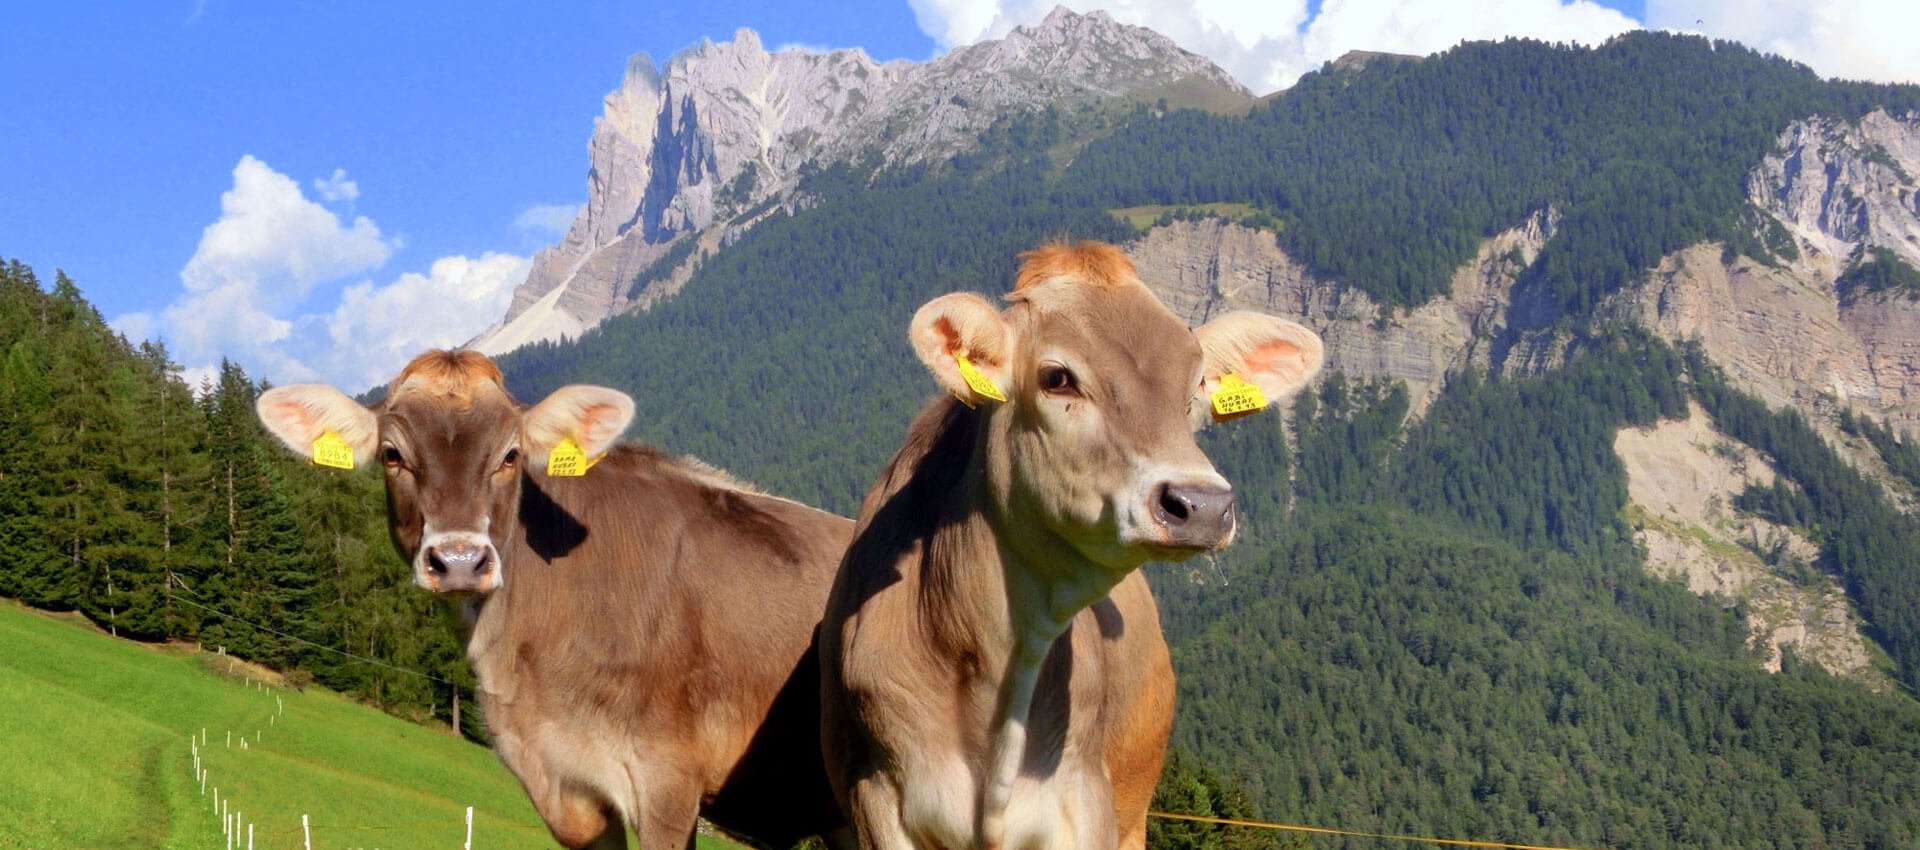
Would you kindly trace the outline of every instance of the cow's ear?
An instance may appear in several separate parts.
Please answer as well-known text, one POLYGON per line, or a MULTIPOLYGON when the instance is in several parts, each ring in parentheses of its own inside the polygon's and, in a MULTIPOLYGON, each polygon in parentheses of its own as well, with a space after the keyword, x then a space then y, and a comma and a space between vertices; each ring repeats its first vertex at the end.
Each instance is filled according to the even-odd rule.
POLYGON ((939 297, 922 306, 913 317, 909 332, 910 342, 918 355, 943 387, 969 405, 977 405, 983 401, 1005 400, 1010 376, 1011 331, 1002 320, 999 311, 983 297, 970 293, 956 293, 939 297))
POLYGON ((351 447, 353 465, 363 464, 372 454, 378 435, 378 421, 373 412, 331 386, 316 384, 299 384, 272 388, 263 393, 256 402, 256 413, 267 430, 297 453, 310 459, 314 457, 315 443, 330 431, 351 447))
POLYGON ((626 394, 609 388, 587 385, 570 385, 557 390, 527 412, 524 420, 522 449, 533 468, 544 468, 550 452, 564 440, 570 437, 587 457, 596 457, 609 449, 630 424, 635 410, 635 402, 626 394))
POLYGON ((1273 401, 1303 387, 1321 368, 1324 358, 1323 343, 1315 332, 1295 322, 1253 312, 1235 312, 1214 319, 1195 331, 1203 352, 1203 377, 1196 408, 1207 408, 1224 375, 1232 374, 1257 387, 1266 400, 1273 401))

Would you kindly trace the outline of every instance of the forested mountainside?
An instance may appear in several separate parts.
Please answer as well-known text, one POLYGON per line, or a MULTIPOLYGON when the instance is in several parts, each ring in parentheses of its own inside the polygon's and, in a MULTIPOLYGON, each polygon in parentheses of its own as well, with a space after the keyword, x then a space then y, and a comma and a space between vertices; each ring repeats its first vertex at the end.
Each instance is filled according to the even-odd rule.
POLYGON ((409 716, 448 716, 454 688, 471 689, 472 678, 441 602, 415 589, 387 539, 381 484, 373 472, 343 473, 311 467, 264 434, 252 407, 261 388, 230 362, 204 387, 187 387, 162 345, 128 342, 108 327, 74 282, 58 273, 47 291, 33 271, 16 261, 0 265, 0 537, 0 593, 42 608, 78 611, 117 635, 147 640, 185 640, 275 666, 409 716), (352 659, 320 647, 339 649, 367 660, 352 659))
POLYGON ((1678 249, 1709 239, 1761 260, 1794 250, 1786 234, 1749 210, 1746 179, 1792 121, 1819 114, 1853 121, 1878 108, 1906 113, 1920 107, 1920 88, 1822 81, 1808 70, 1727 42, 1636 32, 1592 50, 1520 40, 1466 44, 1426 61, 1372 63, 1362 70, 1315 73, 1242 119, 1182 110, 1157 121, 1137 121, 1077 156, 1064 183, 1074 200, 1109 205, 1245 202, 1278 218, 1278 240, 1290 256, 1387 304, 1410 306, 1444 294, 1452 272, 1470 259, 1482 240, 1552 206, 1562 210, 1559 231, 1521 279, 1554 315, 1580 314, 1678 249))
MULTIPOLYGON (((850 511, 931 388, 903 342, 907 318, 921 302, 951 290, 1006 291, 1018 251, 1059 236, 1147 244, 1117 210, 1162 227, 1219 216, 1262 230, 1302 268, 1313 298, 1380 304, 1370 321, 1385 336, 1415 307, 1445 297, 1493 236, 1532 223, 1536 235, 1481 266, 1510 289, 1511 310, 1469 331, 1487 353, 1450 376, 1418 412, 1405 384, 1332 355, 1334 372, 1292 406, 1286 427, 1264 418, 1215 427, 1204 438, 1241 498, 1251 526, 1235 549, 1210 562, 1151 568, 1182 678, 1178 747, 1243 786, 1261 811, 1352 828, 1627 847, 1901 846, 1920 838, 1915 731, 1920 579, 1909 551, 1920 535, 1899 485, 1868 478, 1804 413, 1763 403, 1698 346, 1675 346, 1603 304, 1673 253, 1705 242, 1727 260, 1771 269, 1797 257, 1797 234, 1750 202, 1750 176, 1792 123, 1822 116, 1843 124, 1920 104, 1915 89, 1821 82, 1804 69, 1727 44, 1643 32, 1592 50, 1519 42, 1467 45, 1429 59, 1326 70, 1241 117, 1143 109, 1118 128, 1092 131, 1058 109, 1028 114, 947 164, 871 171, 845 166, 811 171, 796 190, 810 200, 701 255, 680 296, 614 319, 571 343, 533 345, 503 359, 512 385, 528 400, 576 379, 622 386, 641 402, 634 435, 718 463, 778 493, 850 511), (1786 648, 1778 673, 1765 672, 1743 598, 1704 598, 1649 572, 1615 436, 1700 410, 1729 442, 1754 450, 1779 477, 1728 509, 1795 529, 1820 550, 1811 564, 1760 551, 1786 580, 1843 586, 1892 690, 1827 672, 1786 648)), ((1905 260, 1866 253, 1848 260, 1854 279, 1898 281, 1905 260)), ((1906 441, 1890 431, 1878 442, 1897 463, 1906 441)))

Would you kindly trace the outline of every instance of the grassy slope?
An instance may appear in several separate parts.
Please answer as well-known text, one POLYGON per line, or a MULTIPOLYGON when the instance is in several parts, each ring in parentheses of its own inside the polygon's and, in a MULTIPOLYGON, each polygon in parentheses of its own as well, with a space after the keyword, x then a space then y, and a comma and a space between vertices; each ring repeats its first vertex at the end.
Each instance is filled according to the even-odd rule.
POLYGON ((417 726, 319 690, 260 689, 215 672, 219 658, 113 640, 80 620, 49 616, 0 600, 0 848, 221 847, 220 819, 210 811, 213 786, 253 823, 256 848, 300 848, 300 815, 310 815, 315 848, 460 846, 465 806, 475 807, 474 846, 489 848, 554 847, 520 787, 491 752, 433 729, 417 726), (208 743, 201 751, 210 778, 205 799, 192 779, 192 736, 205 727, 208 743), (284 713, 275 717, 276 697, 284 701, 284 713))

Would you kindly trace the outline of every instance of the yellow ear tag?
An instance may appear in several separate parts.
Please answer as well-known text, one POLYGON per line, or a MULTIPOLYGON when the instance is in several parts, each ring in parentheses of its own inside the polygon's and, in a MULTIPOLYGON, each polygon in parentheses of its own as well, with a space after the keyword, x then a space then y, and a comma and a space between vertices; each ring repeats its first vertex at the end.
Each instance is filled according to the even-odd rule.
MULTIPOLYGON (((975 394, 994 401, 1005 402, 1007 398, 992 380, 979 371, 965 355, 956 352, 954 355, 960 374, 975 394)), ((969 402, 969 407, 974 406, 969 402)))
POLYGON ((314 465, 349 470, 355 467, 351 446, 334 431, 328 430, 312 443, 311 461, 314 465))
POLYGON ((547 464, 547 475, 555 477, 582 477, 599 461, 599 457, 589 458, 571 437, 566 437, 550 452, 547 464))
POLYGON ((1267 407, 1268 403, 1259 387, 1244 380, 1235 374, 1229 373, 1221 377, 1218 388, 1211 394, 1211 403, 1214 421, 1220 422, 1254 413, 1267 407))

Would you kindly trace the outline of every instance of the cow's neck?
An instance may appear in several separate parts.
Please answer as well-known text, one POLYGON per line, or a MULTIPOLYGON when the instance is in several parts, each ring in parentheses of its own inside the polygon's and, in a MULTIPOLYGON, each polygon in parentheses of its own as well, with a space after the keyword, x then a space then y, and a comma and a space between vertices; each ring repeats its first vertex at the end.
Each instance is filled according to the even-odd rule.
POLYGON ((1026 750, 1035 688, 1052 645, 1064 635, 1079 612, 1106 596, 1127 573, 1095 565, 1064 539, 1043 531, 1014 540, 994 527, 1020 521, 1015 517, 996 524, 998 514, 981 473, 985 439, 977 444, 950 514, 964 519, 939 527, 929 551, 929 575, 952 581, 957 592, 929 594, 952 608, 942 614, 953 624, 967 629, 985 664, 983 672, 996 680, 997 690, 988 728, 989 756, 980 790, 977 829, 981 847, 994 850, 1005 846, 1005 816, 1026 750))
MULTIPOLYGON (((589 545, 584 522, 593 524, 584 512, 596 493, 611 485, 611 476, 577 479, 565 488, 549 483, 544 486, 529 474, 522 482, 520 503, 501 549, 506 558, 499 590, 469 599, 462 604, 465 650, 474 669, 484 711, 505 711, 516 702, 519 679, 514 673, 514 666, 522 662, 514 648, 519 637, 515 632, 547 628, 553 612, 540 609, 564 604, 578 589, 553 586, 567 558, 588 557, 587 545, 600 552, 620 546, 616 538, 623 530, 619 523, 597 523, 599 533, 589 545)), ((639 570, 634 574, 651 578, 655 571, 639 570)))

